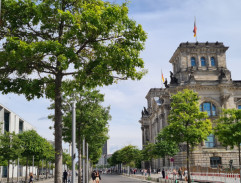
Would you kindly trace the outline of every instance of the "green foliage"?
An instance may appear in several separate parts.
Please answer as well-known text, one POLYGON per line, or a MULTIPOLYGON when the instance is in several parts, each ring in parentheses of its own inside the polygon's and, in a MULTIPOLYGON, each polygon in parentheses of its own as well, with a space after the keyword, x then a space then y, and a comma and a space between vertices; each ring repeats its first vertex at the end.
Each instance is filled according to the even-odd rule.
POLYGON ((156 149, 155 144, 151 143, 148 143, 148 144, 144 146, 143 150, 141 151, 143 160, 152 160, 153 158, 157 158, 156 153, 156 149))
POLYGON ((147 37, 141 26, 136 24, 134 20, 129 19, 126 3, 119 5, 99 0, 75 2, 71 0, 67 0, 62 2, 52 0, 28 1, 6 0, 2 2, 2 25, 0 28, 1 33, 0 38, 4 43, 0 53, 0 65, 1 69, 0 80, 0 90, 4 93, 12 92, 25 95, 29 99, 36 97, 41 97, 45 94, 49 98, 55 99, 55 91, 57 78, 63 82, 62 89, 72 92, 74 88, 80 89, 83 85, 94 86, 111 84, 118 79, 140 79, 146 71, 138 71, 138 68, 144 68, 144 61, 139 57, 140 51, 144 49, 144 43, 147 37), (63 79, 67 76, 74 76, 68 77, 68 81, 63 79))
POLYGON ((67 165, 68 170, 69 169, 72 169, 72 157, 68 154, 64 152, 63 153, 63 164, 67 165))
POLYGON ((23 150, 20 145, 20 140, 17 135, 14 134, 16 133, 5 132, 4 134, 0 136, 0 151, 1 157, 2 157, 0 161, 4 164, 6 164, 6 161, 13 161, 17 159, 20 155, 23 150))
POLYGON ((207 136, 211 133, 212 129, 212 125, 210 121, 206 112, 200 112, 198 103, 199 99, 198 94, 190 90, 186 89, 182 91, 184 92, 179 92, 171 97, 172 102, 171 103, 171 109, 170 113, 168 117, 168 121, 169 125, 164 128, 164 133, 166 137, 165 138, 176 143, 177 144, 181 144, 185 143, 187 148, 187 160, 188 180, 190 183, 190 171, 189 166, 190 148, 193 148, 207 138, 207 136))
POLYGON ((223 113, 216 122, 218 123, 214 129, 214 133, 218 138, 218 139, 222 144, 224 146, 230 146, 232 149, 235 146, 239 147, 241 142, 241 110, 237 109, 223 109, 223 113))
POLYGON ((156 156, 164 158, 164 157, 169 156, 171 156, 169 157, 176 155, 179 150, 178 145, 175 141, 171 141, 168 137, 167 139, 168 135, 166 133, 168 132, 164 130, 166 129, 164 128, 158 135, 156 139, 157 139, 157 140, 155 144, 155 152, 156 156))
POLYGON ((165 127, 165 134, 168 135, 167 138, 177 143, 181 143, 186 142, 193 147, 198 144, 205 140, 210 133, 211 133, 212 127, 211 121, 209 120, 206 112, 200 112, 198 102, 199 98, 197 94, 191 90, 186 89, 182 92, 179 92, 171 97, 172 100, 171 105, 171 109, 170 114, 168 117, 168 121, 169 125, 165 127))
POLYGON ((112 166, 114 166, 121 163, 121 160, 118 158, 120 153, 120 150, 116 151, 115 151, 110 158, 107 159, 108 164, 112 166))
MULTIPOLYGON (((77 142, 77 146, 82 147, 82 140, 85 136, 86 141, 89 145, 89 157, 93 164, 97 163, 102 153, 102 148, 104 144, 108 138, 108 121, 112 118, 109 114, 109 107, 104 107, 100 105, 104 100, 104 95, 97 90, 87 90, 87 89, 80 92, 75 96, 77 101, 76 106, 76 130, 77 142)), ((72 124, 72 111, 69 111, 69 107, 67 107, 67 104, 64 104, 65 114, 63 117, 64 126, 63 127, 63 139, 68 142, 71 142, 72 124)))
POLYGON ((125 165, 127 165, 135 167, 136 161, 140 159, 139 158, 141 155, 141 151, 135 146, 130 145, 126 146, 121 149, 120 150, 118 154, 118 161, 124 164, 125 165))
POLYGON ((47 143, 45 139, 38 135, 36 131, 32 130, 28 130, 30 131, 24 131, 23 133, 19 134, 18 135, 18 136, 21 141, 21 146, 23 150, 21 154, 24 157, 29 158, 33 156, 38 157, 43 155, 49 153, 47 148, 46 150, 46 147, 47 143))
POLYGON ((135 146, 130 145, 126 146, 121 149, 114 152, 111 157, 107 160, 110 166, 114 166, 118 164, 122 164, 127 165, 133 167, 140 167, 140 163, 142 159, 142 155, 141 151, 135 146))

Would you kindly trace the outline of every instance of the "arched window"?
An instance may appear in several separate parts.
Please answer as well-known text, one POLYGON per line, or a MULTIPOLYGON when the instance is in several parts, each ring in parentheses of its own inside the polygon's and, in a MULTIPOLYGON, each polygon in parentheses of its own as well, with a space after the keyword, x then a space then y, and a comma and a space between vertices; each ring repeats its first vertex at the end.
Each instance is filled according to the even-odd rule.
POLYGON ((204 57, 201 57, 201 66, 206 66, 206 61, 204 57))
POLYGON ((211 66, 215 66, 216 65, 215 60, 215 58, 213 57, 211 57, 211 66))
POLYGON ((195 57, 191 57, 191 66, 196 66, 196 61, 195 57))
POLYGON ((208 114, 208 116, 216 116, 216 106, 213 104, 209 102, 205 102, 201 104, 200 107, 200 111, 204 111, 202 112, 206 111, 208 114))
POLYGON ((206 147, 211 148, 215 146, 215 141, 214 136, 215 135, 211 134, 207 137, 207 140, 205 142, 206 147))

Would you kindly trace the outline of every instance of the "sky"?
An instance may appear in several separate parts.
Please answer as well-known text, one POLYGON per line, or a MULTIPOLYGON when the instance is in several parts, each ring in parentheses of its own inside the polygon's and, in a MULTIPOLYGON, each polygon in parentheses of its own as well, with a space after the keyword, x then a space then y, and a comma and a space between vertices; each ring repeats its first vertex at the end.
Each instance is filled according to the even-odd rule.
MULTIPOLYGON (((168 62, 181 42, 195 42, 195 38, 193 37, 194 17, 196 17, 197 35, 198 42, 223 42, 225 46, 229 47, 226 53, 227 61, 227 68, 231 71, 233 80, 241 80, 240 68, 241 68, 241 0, 144 0, 131 0, 128 5, 129 9, 129 17, 134 20, 143 27, 147 34, 148 38, 145 45, 145 49, 141 54, 148 72, 140 81, 135 81, 129 80, 125 81, 121 81, 113 85, 100 88, 101 93, 105 94, 105 100, 104 105, 111 107, 110 113, 113 119, 109 122, 109 135, 110 139, 108 140, 109 154, 129 144, 137 146, 141 149, 142 143, 141 128, 140 121, 142 108, 147 106, 147 101, 145 97, 151 88, 159 88, 162 86, 161 79, 161 70, 166 78, 170 81, 169 71, 172 71, 172 65, 168 62)), ((37 130, 40 135, 50 140, 54 140, 53 131, 48 128, 54 124, 47 117, 51 112, 46 108, 50 106, 50 101, 46 99, 36 99, 32 101, 28 101, 22 96, 11 94, 6 95, 0 95, 0 103, 14 112, 33 125, 37 130)), ((111 0, 111 2, 118 3, 126 2, 123 0, 111 0)), ((68 147, 65 143, 64 147, 68 147)))

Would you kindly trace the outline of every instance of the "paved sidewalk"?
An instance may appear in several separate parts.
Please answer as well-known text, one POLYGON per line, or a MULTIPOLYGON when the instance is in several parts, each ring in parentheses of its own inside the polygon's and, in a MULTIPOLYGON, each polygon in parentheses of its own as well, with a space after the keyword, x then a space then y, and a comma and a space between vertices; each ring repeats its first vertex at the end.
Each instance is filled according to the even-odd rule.
MULTIPOLYGON (((38 183, 54 183, 54 178, 50 179, 41 181, 38 181, 38 183)), ((76 178, 75 181, 75 183, 79 182, 78 181, 78 178, 76 178)))

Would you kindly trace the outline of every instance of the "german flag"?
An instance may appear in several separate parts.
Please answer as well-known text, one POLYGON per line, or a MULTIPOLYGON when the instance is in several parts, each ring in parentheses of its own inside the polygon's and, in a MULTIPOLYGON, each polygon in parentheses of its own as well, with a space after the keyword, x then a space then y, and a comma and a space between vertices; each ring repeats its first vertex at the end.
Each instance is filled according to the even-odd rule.
POLYGON ((197 30, 196 23, 196 19, 195 17, 194 25, 193 34, 194 32, 194 37, 196 37, 197 30))
POLYGON ((162 77, 162 81, 164 84, 165 81, 164 76, 161 70, 162 77))

